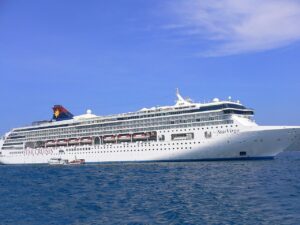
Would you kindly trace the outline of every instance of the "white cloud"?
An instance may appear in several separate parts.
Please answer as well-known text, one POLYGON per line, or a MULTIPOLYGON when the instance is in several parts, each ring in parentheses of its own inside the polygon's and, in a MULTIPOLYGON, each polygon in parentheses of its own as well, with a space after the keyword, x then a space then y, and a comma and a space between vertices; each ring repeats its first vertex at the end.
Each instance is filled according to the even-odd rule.
POLYGON ((212 41, 214 47, 212 47, 202 54, 208 56, 213 56, 228 55, 251 52, 268 50, 285 46, 300 40, 300 0, 178 0, 172 7, 172 11, 175 12, 179 19, 177 23, 171 24, 166 28, 180 30, 184 35, 191 36, 201 39, 207 39, 212 41))

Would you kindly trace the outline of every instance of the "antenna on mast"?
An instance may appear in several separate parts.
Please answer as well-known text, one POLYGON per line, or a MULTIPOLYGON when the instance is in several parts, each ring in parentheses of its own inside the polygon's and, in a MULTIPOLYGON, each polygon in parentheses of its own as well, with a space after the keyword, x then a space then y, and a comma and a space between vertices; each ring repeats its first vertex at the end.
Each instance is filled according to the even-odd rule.
POLYGON ((180 89, 176 88, 176 95, 177 97, 176 106, 179 106, 190 105, 192 101, 189 99, 187 99, 187 100, 182 97, 179 92, 179 90, 180 89))
POLYGON ((178 101, 185 102, 184 98, 180 95, 179 90, 179 88, 176 88, 176 95, 178 99, 178 101))

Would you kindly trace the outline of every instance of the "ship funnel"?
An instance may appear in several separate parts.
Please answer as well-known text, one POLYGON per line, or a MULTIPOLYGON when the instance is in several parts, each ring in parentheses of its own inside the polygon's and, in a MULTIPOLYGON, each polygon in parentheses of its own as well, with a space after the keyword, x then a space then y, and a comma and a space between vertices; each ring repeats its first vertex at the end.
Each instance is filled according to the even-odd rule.
POLYGON ((53 117, 52 119, 56 121, 66 120, 73 119, 73 114, 72 114, 66 109, 64 107, 60 105, 55 105, 53 108, 53 117))

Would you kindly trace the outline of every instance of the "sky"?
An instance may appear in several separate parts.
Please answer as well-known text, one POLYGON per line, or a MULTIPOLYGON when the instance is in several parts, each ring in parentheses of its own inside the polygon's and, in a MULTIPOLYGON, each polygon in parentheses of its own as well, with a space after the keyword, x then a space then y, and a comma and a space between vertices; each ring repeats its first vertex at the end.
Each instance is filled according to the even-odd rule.
POLYGON ((292 0, 142 0, 110 1, 96 0, 42 0, 0 0, 0 96, 1 100, 0 113, 0 135, 13 128, 29 124, 33 121, 52 118, 52 105, 62 104, 76 115, 85 113, 88 108, 98 115, 104 115, 135 111, 145 107, 173 105, 175 100, 175 92, 178 87, 182 95, 198 102, 207 102, 216 97, 226 100, 229 96, 256 111, 255 121, 262 125, 300 125, 300 0, 292 0))

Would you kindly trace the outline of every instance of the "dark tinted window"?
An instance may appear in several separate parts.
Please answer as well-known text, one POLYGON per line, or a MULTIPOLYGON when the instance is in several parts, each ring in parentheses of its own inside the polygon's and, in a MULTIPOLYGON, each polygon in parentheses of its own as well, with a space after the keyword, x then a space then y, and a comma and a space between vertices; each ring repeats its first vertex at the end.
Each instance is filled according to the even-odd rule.
POLYGON ((199 111, 205 111, 218 110, 227 108, 240 109, 245 109, 247 108, 241 105, 233 104, 222 104, 220 105, 216 105, 208 106, 200 107, 199 111))
POLYGON ((254 112, 250 110, 245 111, 239 110, 233 110, 227 109, 229 110, 224 110, 224 113, 227 114, 233 114, 248 115, 254 115, 254 112))

